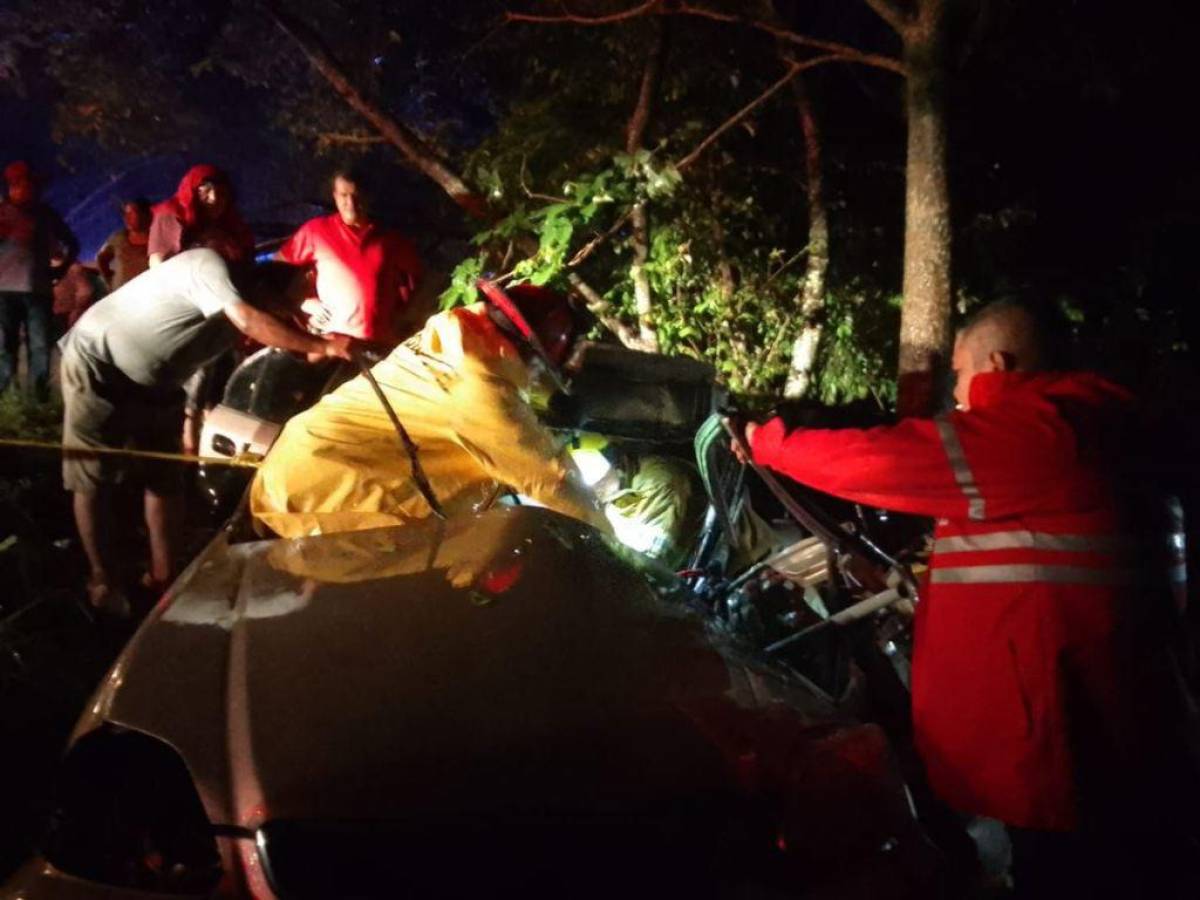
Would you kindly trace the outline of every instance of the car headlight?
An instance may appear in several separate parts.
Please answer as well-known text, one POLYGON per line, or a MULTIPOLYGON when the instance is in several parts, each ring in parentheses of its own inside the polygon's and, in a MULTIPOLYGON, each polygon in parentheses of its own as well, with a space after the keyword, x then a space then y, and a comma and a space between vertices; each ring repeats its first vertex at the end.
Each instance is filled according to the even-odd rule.
POLYGON ((168 744, 138 732, 106 726, 79 739, 63 762, 53 811, 43 848, 46 858, 62 872, 108 885, 175 894, 208 894, 221 878, 220 856, 213 832, 190 776, 180 756, 168 744))

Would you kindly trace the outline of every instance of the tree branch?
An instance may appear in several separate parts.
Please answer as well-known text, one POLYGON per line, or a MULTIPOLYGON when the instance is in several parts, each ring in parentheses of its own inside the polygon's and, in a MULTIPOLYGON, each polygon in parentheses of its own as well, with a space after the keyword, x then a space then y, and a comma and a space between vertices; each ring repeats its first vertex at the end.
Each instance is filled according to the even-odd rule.
POLYGON ((519 177, 519 184, 523 192, 528 198, 553 203, 562 203, 569 202, 567 198, 544 194, 532 191, 528 186, 527 181, 527 155, 522 155, 519 177))
POLYGON ((618 337, 623 345, 632 349, 646 350, 636 328, 620 320, 610 302, 587 284, 577 273, 572 272, 567 275, 568 283, 584 301, 589 311, 607 328, 618 337))
POLYGON ((890 56, 866 52, 847 44, 816 38, 764 21, 736 14, 724 13, 682 3, 670 11, 674 14, 685 15, 723 22, 741 24, 771 35, 786 42, 836 55, 846 60, 890 71, 903 76, 908 72, 902 62, 890 56))
POLYGON ((664 4, 662 0, 649 0, 639 6, 613 14, 601 16, 582 16, 565 13, 557 15, 545 15, 505 12, 505 22, 520 22, 542 24, 572 24, 592 26, 611 24, 661 12, 664 4))
MULTIPOLYGON (((628 217, 631 224, 631 247, 633 259, 630 269, 630 278, 633 285, 639 337, 647 349, 655 352, 660 348, 653 320, 653 294, 649 278, 645 268, 649 258, 649 222, 645 201, 638 201, 630 209, 628 217)), ((626 151, 631 157, 642 149, 644 137, 657 88, 666 44, 665 30, 661 21, 655 21, 652 46, 647 56, 636 101, 626 128, 626 151)))
POLYGON ((900 35, 903 36, 911 24, 911 19, 907 12, 899 6, 892 0, 865 0, 865 3, 891 27, 900 35))
POLYGON ((379 134, 324 132, 317 136, 318 143, 323 146, 340 145, 369 145, 383 143, 387 143, 387 138, 379 134))
POLYGON ((567 263, 566 268, 576 268, 589 258, 595 251, 624 227, 628 222, 632 213, 632 209, 620 217, 609 229, 595 237, 577 251, 567 263))
MULTIPOLYGON (((904 75, 907 71, 902 62, 890 56, 866 52, 847 44, 812 37, 768 22, 734 13, 725 13, 683 2, 667 3, 663 0, 651 0, 619 13, 602 16, 583 16, 566 13, 558 15, 538 15, 507 12, 504 21, 544 24, 570 24, 584 26, 603 26, 651 15, 682 15, 722 22, 740 24, 766 33, 786 42, 811 49, 838 55, 846 60, 904 75)), ((875 8, 875 3, 891 5, 891 0, 866 0, 875 8)))
POLYGON ((801 72, 821 64, 837 61, 846 61, 840 55, 831 54, 826 56, 816 57, 800 62, 791 62, 784 75, 753 100, 728 119, 699 143, 694 149, 676 164, 676 168, 681 171, 693 164, 700 155, 726 132, 735 126, 772 96, 784 87, 801 72))
POLYGON ((647 57, 634 110, 626 127, 626 153, 632 155, 642 147, 645 132, 659 76, 662 60, 665 50, 665 36, 660 24, 656 31, 652 47, 647 57))
MULTIPOLYGON (((719 126, 674 166, 681 171, 691 166, 722 135, 760 106, 801 72, 825 63, 847 61, 838 55, 831 54, 827 56, 816 57, 800 62, 792 62, 786 74, 752 101, 719 126)), ((618 219, 604 232, 595 237, 577 251, 565 265, 572 269, 578 267, 605 243, 619 232, 629 221, 633 213, 632 208, 618 219)))
POLYGON ((286 11, 278 0, 263 0, 264 7, 281 30, 293 40, 310 63, 345 101, 373 126, 385 140, 395 146, 410 165, 437 183, 453 201, 475 218, 486 218, 487 204, 462 181, 417 134, 364 95, 354 84, 314 31, 309 26, 286 11))

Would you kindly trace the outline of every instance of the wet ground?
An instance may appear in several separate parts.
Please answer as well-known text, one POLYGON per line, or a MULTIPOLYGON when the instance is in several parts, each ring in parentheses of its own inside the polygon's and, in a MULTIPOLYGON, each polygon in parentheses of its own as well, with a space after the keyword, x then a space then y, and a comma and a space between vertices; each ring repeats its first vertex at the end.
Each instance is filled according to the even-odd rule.
MULTIPOLYGON (((155 598, 137 597, 135 618, 124 622, 96 615, 87 605, 83 588, 87 569, 73 529, 68 494, 61 489, 59 454, 0 447, 0 747, 0 798, 0 881, 27 857, 39 835, 51 800, 54 769, 72 726, 94 688, 155 598)), ((116 496, 113 517, 122 577, 133 583, 144 568, 144 533, 140 524, 140 498, 133 484, 116 496)), ((216 523, 202 506, 194 486, 183 557, 193 554, 215 530, 216 523)))

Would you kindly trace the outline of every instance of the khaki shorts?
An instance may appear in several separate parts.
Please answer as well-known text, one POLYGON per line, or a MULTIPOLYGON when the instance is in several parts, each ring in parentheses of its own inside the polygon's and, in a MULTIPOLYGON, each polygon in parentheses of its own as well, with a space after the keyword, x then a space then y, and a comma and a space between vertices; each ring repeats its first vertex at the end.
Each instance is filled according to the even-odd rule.
MULTIPOLYGON (((61 376, 64 405, 63 446, 108 449, 131 448, 141 450, 176 453, 180 452, 184 395, 180 388, 157 390, 146 388, 131 381, 115 367, 96 361, 67 341, 62 353, 61 376)), ((121 482, 132 468, 143 481, 147 490, 160 495, 178 493, 183 487, 184 464, 180 462, 135 460, 107 454, 95 455, 64 450, 63 459, 63 482, 66 490, 85 493, 95 492, 103 485, 121 482)))

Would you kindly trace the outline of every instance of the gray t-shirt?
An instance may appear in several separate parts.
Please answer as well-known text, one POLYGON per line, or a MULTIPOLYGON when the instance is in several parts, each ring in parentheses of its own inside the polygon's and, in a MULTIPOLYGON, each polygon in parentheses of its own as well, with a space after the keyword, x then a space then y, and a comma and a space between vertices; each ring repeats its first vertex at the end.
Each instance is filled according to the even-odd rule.
POLYGON ((225 315, 225 309, 241 300, 230 279, 227 264, 218 253, 205 247, 182 252, 139 276, 90 307, 61 341, 64 352, 70 347, 100 363, 113 366, 138 385, 161 388, 181 385, 195 370, 234 345, 240 333, 225 315))

